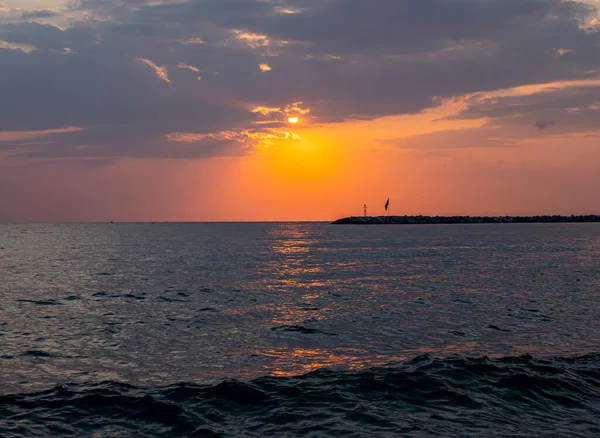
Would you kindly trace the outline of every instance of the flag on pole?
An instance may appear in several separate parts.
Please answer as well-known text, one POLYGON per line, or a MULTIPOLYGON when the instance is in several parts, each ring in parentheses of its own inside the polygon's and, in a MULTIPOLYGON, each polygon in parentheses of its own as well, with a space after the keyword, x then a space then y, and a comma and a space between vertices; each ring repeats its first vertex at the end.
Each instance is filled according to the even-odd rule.
POLYGON ((388 211, 389 205, 390 203, 389 198, 388 198, 385 204, 385 210, 388 211))

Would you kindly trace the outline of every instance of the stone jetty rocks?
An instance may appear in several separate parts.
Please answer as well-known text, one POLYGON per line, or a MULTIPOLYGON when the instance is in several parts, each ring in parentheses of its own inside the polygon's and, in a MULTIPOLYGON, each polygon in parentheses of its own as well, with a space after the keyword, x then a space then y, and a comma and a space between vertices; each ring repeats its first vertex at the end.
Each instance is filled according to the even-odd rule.
POLYGON ((486 216, 378 216, 374 217, 364 216, 348 217, 334 221, 333 224, 366 225, 401 224, 411 225, 445 224, 500 224, 523 223, 579 223, 600 222, 600 215, 573 215, 569 216, 551 215, 545 216, 498 216, 494 217, 486 216))

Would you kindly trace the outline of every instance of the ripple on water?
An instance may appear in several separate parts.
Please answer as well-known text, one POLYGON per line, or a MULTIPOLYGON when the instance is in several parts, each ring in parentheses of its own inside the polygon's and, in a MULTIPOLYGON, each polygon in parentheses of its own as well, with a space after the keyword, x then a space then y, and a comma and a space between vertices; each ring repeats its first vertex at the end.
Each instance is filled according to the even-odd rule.
POLYGON ((205 307, 198 310, 201 312, 211 312, 215 313, 220 311, 219 310, 215 308, 211 307, 205 307))
POLYGON ((175 298, 171 298, 163 296, 160 296, 156 298, 158 301, 169 302, 187 302, 189 301, 185 300, 175 298))
POLYGON ((329 336, 339 336, 335 333, 332 333, 313 328, 308 328, 303 326, 293 325, 281 325, 283 326, 278 326, 270 329, 271 331, 280 332, 295 332, 308 335, 317 334, 321 334, 329 336))
POLYGON ((52 300, 38 300, 20 299, 15 300, 18 302, 29 303, 36 305, 43 306, 58 306, 63 305, 63 304, 56 300, 50 299, 52 300))
POLYGON ((492 324, 491 324, 486 327, 492 330, 503 332, 510 332, 512 331, 508 329, 504 329, 492 324))
POLYGON ((41 350, 27 350, 21 354, 21 356, 50 358, 51 357, 55 357, 52 354, 41 350))

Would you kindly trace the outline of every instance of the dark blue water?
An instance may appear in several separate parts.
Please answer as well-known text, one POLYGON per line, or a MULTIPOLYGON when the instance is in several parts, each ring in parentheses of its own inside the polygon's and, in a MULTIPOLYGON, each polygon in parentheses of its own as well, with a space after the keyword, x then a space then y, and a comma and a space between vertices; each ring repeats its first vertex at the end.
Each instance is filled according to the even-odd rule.
POLYGON ((356 227, 321 224, 117 224, 41 225, 0 225, 0 437, 77 435, 82 436, 302 435, 407 436, 593 436, 600 434, 600 228, 598 224, 411 226, 356 227))

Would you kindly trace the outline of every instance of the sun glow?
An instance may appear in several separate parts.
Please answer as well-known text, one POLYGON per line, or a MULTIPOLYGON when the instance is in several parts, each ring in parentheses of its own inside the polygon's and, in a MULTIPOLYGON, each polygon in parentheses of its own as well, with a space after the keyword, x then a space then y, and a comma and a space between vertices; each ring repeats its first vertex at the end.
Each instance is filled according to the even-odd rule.
POLYGON ((297 117, 289 117, 288 120, 289 123, 293 124, 297 124, 299 122, 299 118, 297 117))

